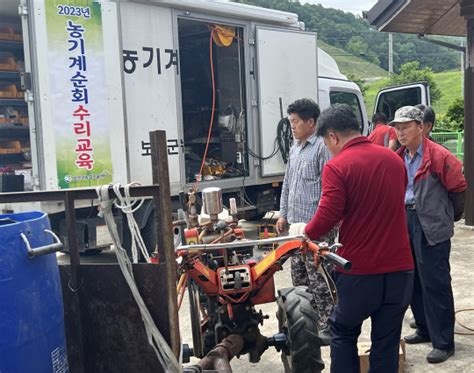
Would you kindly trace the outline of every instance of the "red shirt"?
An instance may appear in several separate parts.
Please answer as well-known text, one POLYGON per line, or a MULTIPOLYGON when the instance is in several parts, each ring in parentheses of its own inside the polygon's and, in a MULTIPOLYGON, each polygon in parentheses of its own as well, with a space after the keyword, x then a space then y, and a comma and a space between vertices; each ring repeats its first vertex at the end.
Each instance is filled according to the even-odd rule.
POLYGON ((396 140, 397 138, 395 129, 385 124, 377 124, 374 130, 369 134, 368 138, 372 143, 383 146, 387 147, 390 140, 396 140))
POLYGON ((405 206, 404 202, 407 179, 404 163, 397 154, 388 149, 372 144, 366 137, 360 136, 347 143, 339 154, 327 163, 323 170, 322 179, 322 196, 316 214, 304 230, 310 239, 318 239, 341 221, 339 240, 344 246, 338 250, 338 254, 353 263, 351 274, 376 274, 410 270, 414 268, 408 237, 405 206))

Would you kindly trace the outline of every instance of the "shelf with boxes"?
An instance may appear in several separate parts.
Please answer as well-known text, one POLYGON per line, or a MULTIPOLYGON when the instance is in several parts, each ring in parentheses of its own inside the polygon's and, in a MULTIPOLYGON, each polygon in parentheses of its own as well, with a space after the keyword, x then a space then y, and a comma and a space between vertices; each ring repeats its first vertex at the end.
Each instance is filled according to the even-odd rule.
POLYGON ((20 21, 15 19, 0 19, 0 192, 25 190, 30 189, 31 179, 31 159, 30 134, 27 103, 25 101, 25 93, 21 88, 21 76, 24 71, 24 48, 20 21))

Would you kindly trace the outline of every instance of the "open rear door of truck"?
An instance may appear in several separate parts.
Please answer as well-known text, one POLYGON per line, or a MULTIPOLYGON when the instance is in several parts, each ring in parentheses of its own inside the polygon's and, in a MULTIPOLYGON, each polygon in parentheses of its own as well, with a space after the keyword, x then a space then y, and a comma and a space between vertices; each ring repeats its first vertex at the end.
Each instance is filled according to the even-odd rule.
POLYGON ((408 84, 385 88, 378 92, 374 109, 374 114, 379 112, 384 113, 389 121, 393 120, 396 110, 401 107, 406 106, 414 106, 420 104, 428 106, 430 105, 430 99, 429 86, 427 82, 418 82, 416 83, 408 84))
POLYGON ((257 27, 257 57, 259 105, 260 155, 265 158, 274 153, 271 158, 262 160, 261 167, 261 176, 272 176, 284 174, 286 166, 283 161, 281 153, 278 149, 277 139, 280 135, 277 130, 279 121, 283 118, 280 107, 280 100, 284 116, 286 116, 286 109, 290 103, 299 98, 311 98, 317 101, 318 94, 317 79, 317 34, 299 31, 292 31, 262 27, 257 27))

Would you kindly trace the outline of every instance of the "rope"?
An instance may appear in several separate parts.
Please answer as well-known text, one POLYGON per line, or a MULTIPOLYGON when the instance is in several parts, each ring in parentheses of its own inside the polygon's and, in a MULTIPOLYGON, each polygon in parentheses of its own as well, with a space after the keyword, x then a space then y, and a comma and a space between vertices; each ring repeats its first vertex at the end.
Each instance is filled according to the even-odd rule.
MULTIPOLYGON (((134 277, 132 264, 129 259, 126 252, 122 246, 116 223, 111 209, 115 202, 109 198, 109 185, 104 185, 96 189, 101 210, 99 216, 103 217, 106 222, 109 231, 114 243, 114 252, 117 258, 120 268, 125 279, 139 308, 140 312, 147 336, 148 342, 153 349, 162 367, 168 372, 177 373, 182 372, 180 364, 174 355, 172 350, 158 329, 138 290, 134 277)), ((138 207, 132 208, 133 203, 130 198, 129 189, 131 185, 138 185, 138 183, 133 183, 125 186, 125 196, 120 195, 119 191, 120 185, 118 184, 112 186, 120 202, 119 206, 129 213, 127 213, 127 219, 129 222, 129 226, 135 226, 136 222, 130 222, 130 220, 134 220, 133 213, 138 207)))
POLYGON ((136 199, 132 199, 130 195, 130 186, 138 186, 142 184, 136 182, 132 182, 124 187, 124 195, 121 194, 120 189, 121 185, 118 183, 113 185, 114 192, 117 197, 114 203, 115 207, 121 210, 126 216, 128 225, 131 235, 131 250, 133 263, 138 263, 138 248, 148 264, 151 262, 148 251, 141 235, 139 226, 133 216, 133 213, 139 209, 144 204, 144 198, 141 198, 138 202, 136 199))

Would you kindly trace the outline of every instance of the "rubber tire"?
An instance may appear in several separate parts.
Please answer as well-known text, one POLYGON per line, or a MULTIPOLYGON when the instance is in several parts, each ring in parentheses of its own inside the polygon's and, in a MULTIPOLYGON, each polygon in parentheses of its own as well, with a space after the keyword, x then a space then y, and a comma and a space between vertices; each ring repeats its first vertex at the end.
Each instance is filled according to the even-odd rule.
POLYGON ((324 368, 324 363, 321 358, 321 348, 322 342, 318 335, 318 315, 311 304, 312 294, 309 293, 306 286, 295 286, 297 287, 279 290, 277 299, 278 309, 277 317, 279 324, 279 332, 287 334, 288 340, 288 345, 286 349, 283 349, 281 357, 285 369, 285 373, 320 373, 324 368))
POLYGON ((192 332, 193 346, 194 356, 198 358, 203 358, 205 354, 204 351, 204 345, 203 334, 201 328, 201 318, 199 304, 200 306, 199 297, 199 289, 192 279, 188 280, 188 284, 189 310, 191 321, 191 328, 192 332))

